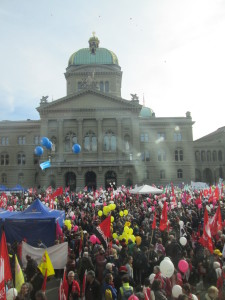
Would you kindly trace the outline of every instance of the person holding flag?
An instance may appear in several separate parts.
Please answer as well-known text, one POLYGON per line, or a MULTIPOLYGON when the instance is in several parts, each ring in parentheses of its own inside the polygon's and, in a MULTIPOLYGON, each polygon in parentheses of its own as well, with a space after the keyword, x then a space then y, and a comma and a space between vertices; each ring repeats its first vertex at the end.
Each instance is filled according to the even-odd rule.
POLYGON ((74 279, 75 273, 72 271, 71 270, 68 274, 68 277, 66 281, 65 279, 64 286, 64 291, 66 299, 67 300, 78 300, 78 299, 80 296, 80 286, 78 282, 74 279))

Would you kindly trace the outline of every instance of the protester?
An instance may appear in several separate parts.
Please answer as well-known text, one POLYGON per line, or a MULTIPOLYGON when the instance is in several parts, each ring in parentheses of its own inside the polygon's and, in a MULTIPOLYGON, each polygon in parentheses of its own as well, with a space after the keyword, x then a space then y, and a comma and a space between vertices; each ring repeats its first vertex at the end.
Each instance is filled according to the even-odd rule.
POLYGON ((64 288, 65 295, 67 300, 78 300, 78 299, 80 296, 80 287, 78 281, 74 280, 75 274, 73 271, 71 271, 68 273, 68 277, 65 283, 64 288))
POLYGON ((88 300, 100 300, 102 299, 101 286, 100 284, 95 277, 95 272, 91 270, 87 272, 86 282, 85 293, 85 299, 88 300))

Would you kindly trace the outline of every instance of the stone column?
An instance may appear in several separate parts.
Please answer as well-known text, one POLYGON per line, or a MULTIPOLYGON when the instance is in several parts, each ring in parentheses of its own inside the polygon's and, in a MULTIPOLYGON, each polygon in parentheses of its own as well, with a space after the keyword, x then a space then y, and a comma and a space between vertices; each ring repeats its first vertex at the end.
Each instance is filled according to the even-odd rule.
POLYGON ((122 121, 121 119, 117 119, 117 156, 120 161, 121 159, 122 154, 123 150, 123 145, 122 130, 122 121))
POLYGON ((78 144, 80 145, 82 150, 81 151, 79 154, 79 160, 82 160, 83 140, 83 119, 81 118, 79 119, 78 120, 78 144))
POLYGON ((103 136, 102 123, 102 119, 97 119, 97 142, 98 140, 97 148, 98 156, 98 160, 101 160, 102 158, 102 150, 103 136))
POLYGON ((56 149, 58 153, 59 160, 62 161, 63 159, 64 148, 64 144, 63 127, 63 120, 59 120, 57 121, 58 131, 58 143, 57 148, 59 149, 56 149))

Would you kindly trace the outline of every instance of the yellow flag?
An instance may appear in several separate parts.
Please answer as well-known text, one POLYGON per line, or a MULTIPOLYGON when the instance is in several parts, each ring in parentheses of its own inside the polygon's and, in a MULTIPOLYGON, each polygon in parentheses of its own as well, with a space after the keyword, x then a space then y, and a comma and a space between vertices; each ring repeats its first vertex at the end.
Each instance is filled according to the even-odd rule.
POLYGON ((20 292, 21 287, 24 282, 25 282, 23 273, 19 263, 16 254, 15 256, 15 287, 18 292, 20 292))
POLYGON ((44 277, 47 269, 47 277, 55 274, 55 272, 51 261, 47 252, 47 250, 45 250, 44 255, 43 253, 42 259, 39 265, 38 266, 39 269, 43 275, 44 277))

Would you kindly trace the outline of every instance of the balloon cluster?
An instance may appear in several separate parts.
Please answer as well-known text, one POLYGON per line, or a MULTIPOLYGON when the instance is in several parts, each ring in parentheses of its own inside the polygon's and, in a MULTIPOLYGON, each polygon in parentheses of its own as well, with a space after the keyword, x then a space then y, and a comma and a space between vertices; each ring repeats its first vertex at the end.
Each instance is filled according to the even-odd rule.
POLYGON ((133 234, 133 229, 128 227, 126 224, 124 227, 123 233, 119 236, 118 237, 117 233, 113 233, 113 238, 116 239, 118 238, 120 240, 125 240, 126 242, 127 245, 129 240, 130 240, 134 243, 136 242, 137 245, 140 245, 141 243, 141 237, 137 236, 135 237, 133 234))
MULTIPOLYGON (((106 216, 112 211, 116 209, 116 204, 112 203, 112 204, 107 205, 109 206, 104 206, 103 209, 103 211, 101 210, 98 211, 98 216, 101 217, 102 217, 103 214, 106 216)), ((111 220, 112 223, 114 221, 114 217, 112 215, 111 220)))
POLYGON ((128 210, 123 210, 125 211, 120 211, 119 213, 120 217, 127 216, 128 214, 128 210))
MULTIPOLYGON (((46 137, 42 137, 41 140, 41 145, 45 147, 46 149, 50 150, 52 149, 52 145, 53 145, 51 141, 46 137)), ((35 155, 39 156, 39 157, 43 155, 44 151, 44 150, 41 146, 37 146, 34 151, 35 155)))

